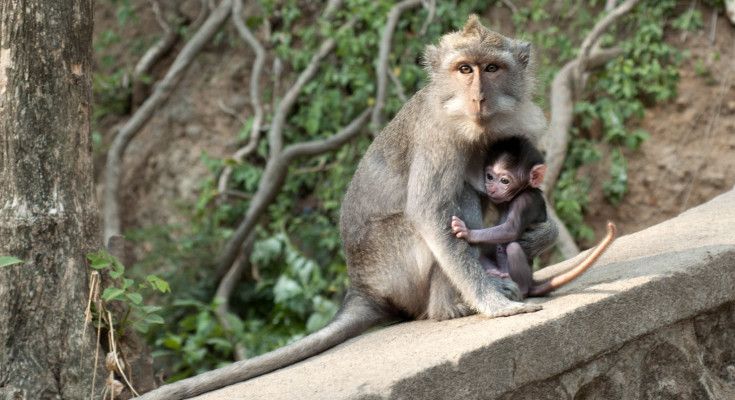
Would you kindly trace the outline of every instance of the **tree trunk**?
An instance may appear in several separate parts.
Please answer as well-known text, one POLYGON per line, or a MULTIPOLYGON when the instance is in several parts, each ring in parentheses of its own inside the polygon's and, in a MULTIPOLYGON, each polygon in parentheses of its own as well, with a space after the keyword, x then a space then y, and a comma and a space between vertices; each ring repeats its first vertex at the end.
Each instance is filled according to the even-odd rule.
MULTIPOLYGON (((26 263, 0 269, 0 399, 81 399, 89 397, 91 387, 94 353, 92 329, 84 333, 84 313, 88 288, 85 254, 100 247, 98 212, 93 185, 90 132, 90 121, 92 58, 92 0, 0 0, 0 166, 0 255, 13 255, 26 263)), ((98 383, 105 378, 97 376, 98 383)))

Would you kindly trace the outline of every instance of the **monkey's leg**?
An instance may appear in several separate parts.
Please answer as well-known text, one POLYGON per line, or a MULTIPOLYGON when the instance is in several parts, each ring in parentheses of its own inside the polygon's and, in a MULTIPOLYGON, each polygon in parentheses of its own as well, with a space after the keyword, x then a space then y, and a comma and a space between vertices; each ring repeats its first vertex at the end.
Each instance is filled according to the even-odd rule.
POLYGON ((320 330, 309 335, 298 341, 268 353, 236 363, 167 385, 142 395, 139 399, 146 400, 179 400, 191 397, 258 376, 292 364, 322 352, 334 346, 360 334, 369 328, 387 320, 387 316, 367 298, 353 291, 349 291, 340 310, 329 324, 320 330))
MULTIPOLYGON (((499 263, 496 264, 488 255, 483 252, 481 252, 479 259, 480 263, 485 271, 490 275, 498 277, 502 279, 509 278, 507 264, 504 269, 503 266, 499 263)), ((499 249, 496 251, 500 251, 499 249)))
POLYGON ((524 297, 527 296, 530 288, 533 284, 532 272, 526 255, 519 243, 515 242, 510 242, 506 248, 506 264, 508 268, 511 279, 518 285, 520 290, 524 297))
POLYGON ((466 316, 475 313, 472 309, 464 303, 458 291, 451 284, 437 264, 432 267, 429 294, 429 299, 426 312, 426 317, 430 319, 439 320, 444 320, 466 316))

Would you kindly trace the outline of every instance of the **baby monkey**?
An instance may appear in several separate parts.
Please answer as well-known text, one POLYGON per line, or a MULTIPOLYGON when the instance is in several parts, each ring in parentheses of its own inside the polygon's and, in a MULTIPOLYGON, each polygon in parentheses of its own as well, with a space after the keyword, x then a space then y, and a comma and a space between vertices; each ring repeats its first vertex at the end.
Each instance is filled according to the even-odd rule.
POLYGON ((510 278, 518 285, 524 297, 543 296, 573 280, 580 275, 594 263, 613 241, 616 231, 615 225, 608 221, 606 238, 581 262, 570 270, 552 278, 541 282, 533 281, 531 265, 532 258, 539 254, 526 254, 518 241, 524 231, 534 224, 541 223, 547 220, 546 204, 540 187, 547 169, 542 155, 528 139, 520 137, 511 137, 496 142, 490 147, 485 164, 485 180, 486 194, 498 209, 500 216, 498 225, 489 228, 473 230, 467 228, 465 222, 453 215, 451 224, 454 234, 470 243, 495 245, 494 251, 484 251, 479 261, 488 273, 503 278, 510 278))

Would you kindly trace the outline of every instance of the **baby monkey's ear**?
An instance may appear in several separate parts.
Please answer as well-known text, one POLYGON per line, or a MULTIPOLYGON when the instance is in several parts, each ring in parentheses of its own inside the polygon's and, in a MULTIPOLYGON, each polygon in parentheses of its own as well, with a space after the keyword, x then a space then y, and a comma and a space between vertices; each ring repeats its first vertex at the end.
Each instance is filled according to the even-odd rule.
POLYGON ((530 172, 529 183, 531 187, 538 188, 542 185, 547 168, 546 164, 537 164, 532 167, 530 172))

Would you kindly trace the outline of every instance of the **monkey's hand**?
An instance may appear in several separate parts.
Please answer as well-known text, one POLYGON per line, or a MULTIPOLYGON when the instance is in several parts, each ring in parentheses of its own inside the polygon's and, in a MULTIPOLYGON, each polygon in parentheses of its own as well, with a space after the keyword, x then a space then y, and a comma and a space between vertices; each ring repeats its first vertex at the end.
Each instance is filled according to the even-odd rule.
POLYGON ((456 216, 452 216, 451 227, 453 232, 457 238, 464 239, 471 243, 473 243, 471 236, 471 230, 469 230, 463 220, 456 216))

